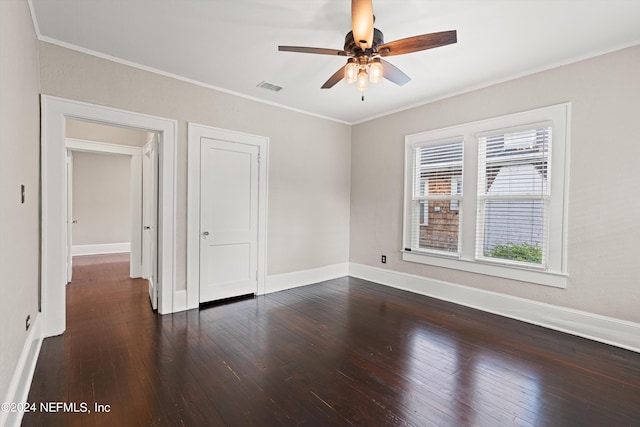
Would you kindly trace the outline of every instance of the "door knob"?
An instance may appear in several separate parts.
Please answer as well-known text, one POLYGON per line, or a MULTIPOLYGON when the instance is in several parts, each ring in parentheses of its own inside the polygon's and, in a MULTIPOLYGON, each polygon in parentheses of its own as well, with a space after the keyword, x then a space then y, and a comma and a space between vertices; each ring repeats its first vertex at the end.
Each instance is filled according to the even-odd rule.
POLYGON ((206 231, 202 233, 203 236, 207 236, 210 234, 208 233, 210 232, 206 231))
POLYGON ((144 230, 148 230, 152 228, 149 226, 144 226, 144 230))

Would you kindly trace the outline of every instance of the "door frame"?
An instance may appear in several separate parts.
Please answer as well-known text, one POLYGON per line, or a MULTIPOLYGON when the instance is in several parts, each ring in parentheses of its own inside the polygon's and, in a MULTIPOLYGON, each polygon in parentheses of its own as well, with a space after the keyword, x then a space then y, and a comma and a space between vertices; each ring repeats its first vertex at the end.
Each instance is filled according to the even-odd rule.
POLYGON ((257 294, 264 294, 266 281, 267 243, 268 176, 269 154, 269 138, 230 130, 188 122, 188 160, 187 171, 188 175, 187 210, 187 308, 191 309, 199 307, 200 269, 200 214, 201 190, 200 186, 201 170, 201 138, 207 138, 258 146, 259 150, 258 240, 258 285, 257 294))
POLYGON ((73 211, 72 207, 73 197, 73 152, 69 150, 66 150, 66 174, 65 178, 66 190, 65 194, 66 202, 66 215, 67 239, 66 256, 67 261, 66 265, 67 283, 72 282, 72 244, 68 243, 73 241, 72 235, 73 227, 73 211))
POLYGON ((185 309, 174 305, 176 286, 175 268, 176 260, 175 238, 176 220, 176 171, 177 121, 139 113, 46 95, 41 95, 41 255, 41 312, 44 318, 45 329, 42 334, 46 337, 62 334, 66 327, 66 249, 67 243, 65 193, 66 156, 65 137, 65 119, 70 118, 158 133, 160 137, 159 164, 158 261, 159 313, 164 314, 185 309))
POLYGON ((157 246, 158 238, 157 234, 158 224, 158 157, 159 143, 157 133, 153 133, 152 137, 141 149, 141 188, 142 192, 141 225, 141 277, 148 280, 149 288, 149 293, 153 310, 157 310, 158 305, 157 270, 157 246), (146 155, 150 152, 150 156, 146 155))
MULTIPOLYGON (((90 141, 72 138, 65 138, 65 145, 68 152, 81 152, 108 155, 111 154, 128 156, 130 160, 130 216, 131 220, 130 239, 130 277, 135 278, 141 277, 141 266, 142 248, 141 244, 142 216, 142 183, 141 147, 128 146, 97 141, 90 141)), ((72 247, 72 242, 67 242, 68 247, 72 247)))

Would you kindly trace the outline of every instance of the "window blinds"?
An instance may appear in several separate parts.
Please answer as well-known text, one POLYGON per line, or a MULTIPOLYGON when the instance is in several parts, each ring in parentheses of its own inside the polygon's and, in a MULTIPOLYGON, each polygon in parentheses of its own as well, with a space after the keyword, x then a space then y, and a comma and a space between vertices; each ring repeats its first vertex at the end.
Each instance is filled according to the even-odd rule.
POLYGON ((461 140, 434 145, 417 146, 414 150, 412 207, 411 216, 411 249, 455 253, 459 253, 459 213, 462 196, 462 174, 463 144, 461 140))
POLYGON ((486 135, 479 137, 478 212, 476 235, 476 257, 497 259, 513 262, 544 266, 546 258, 548 219, 548 209, 550 192, 551 128, 549 124, 533 126, 523 130, 486 135))

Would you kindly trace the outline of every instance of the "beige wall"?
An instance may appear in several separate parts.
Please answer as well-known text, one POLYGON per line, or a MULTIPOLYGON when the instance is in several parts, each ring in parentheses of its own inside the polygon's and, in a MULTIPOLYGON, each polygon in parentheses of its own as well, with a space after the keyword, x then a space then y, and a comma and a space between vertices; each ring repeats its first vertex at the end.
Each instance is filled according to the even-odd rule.
MULTIPOLYGON (((131 242, 131 215, 130 156, 79 152, 74 152, 73 183, 73 218, 78 221, 74 226, 72 238, 74 246, 83 245, 94 245, 131 242)), ((143 147, 152 137, 151 133, 120 127, 66 119, 66 136, 70 138, 136 147, 143 147)))
POLYGON ((51 95, 174 119, 178 120, 177 178, 177 289, 184 289, 186 280, 186 209, 187 121, 270 137, 270 156, 268 226, 268 271, 270 275, 316 268, 348 261, 350 196, 350 126, 272 106, 165 77, 46 43, 40 42, 40 81, 42 93, 51 95))
POLYGON ((638 243, 640 239, 640 82, 640 45, 610 54, 517 79, 354 126, 352 141, 352 165, 350 261, 382 268, 379 255, 386 254, 389 269, 631 321, 640 322, 640 280, 638 272, 638 243), (404 136, 410 134, 564 102, 572 102, 572 124, 568 230, 568 288, 560 289, 401 261, 400 254, 402 237, 404 136))
POLYGON ((73 152, 73 219, 77 221, 73 228, 72 240, 73 246, 84 245, 95 245, 115 243, 126 243, 131 241, 131 189, 130 180, 131 156, 121 155, 73 152))
POLYGON ((34 322, 38 309, 39 239, 39 99, 37 42, 27 0, 1 0, 0 6, 0 238, 0 400, 4 401, 15 368, 28 334, 25 330, 25 319, 28 314, 34 322), (26 203, 21 204, 20 185, 26 185, 26 203))

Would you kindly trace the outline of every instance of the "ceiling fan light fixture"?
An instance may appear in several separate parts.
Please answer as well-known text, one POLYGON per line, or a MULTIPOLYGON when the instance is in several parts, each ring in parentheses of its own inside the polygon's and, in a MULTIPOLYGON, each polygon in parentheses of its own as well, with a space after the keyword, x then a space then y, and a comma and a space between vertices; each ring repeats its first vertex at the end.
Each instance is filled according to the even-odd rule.
POLYGON ((381 62, 379 58, 375 58, 371 60, 369 67, 369 80, 373 83, 377 83, 381 81, 383 77, 383 67, 381 62))
POLYGON ((358 73, 357 78, 357 87, 359 91, 363 92, 367 90, 368 86, 369 77, 368 77, 366 69, 362 68, 361 68, 358 73))
POLYGON ((406 84, 411 80, 404 72, 382 58, 407 54, 448 45, 457 42, 457 30, 445 31, 419 35, 385 43, 383 32, 374 27, 375 19, 373 12, 372 0, 351 0, 352 10, 352 27, 345 37, 343 50, 297 46, 278 46, 278 50, 283 51, 347 57, 347 63, 334 73, 320 88, 328 90, 344 79, 348 83, 355 83, 359 91, 363 92, 362 100, 364 100, 364 91, 368 89, 369 80, 375 84, 384 78, 399 86, 406 84))
POLYGON ((359 67, 354 58, 349 58, 348 62, 345 68, 345 72, 344 77, 345 81, 350 84, 356 82, 358 75, 358 73, 359 67))

